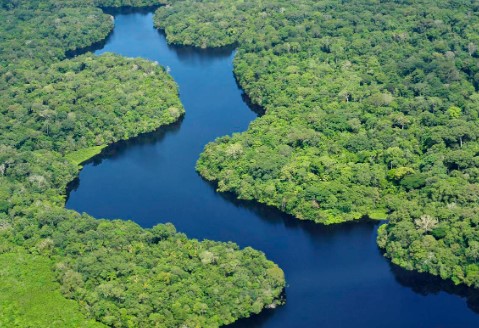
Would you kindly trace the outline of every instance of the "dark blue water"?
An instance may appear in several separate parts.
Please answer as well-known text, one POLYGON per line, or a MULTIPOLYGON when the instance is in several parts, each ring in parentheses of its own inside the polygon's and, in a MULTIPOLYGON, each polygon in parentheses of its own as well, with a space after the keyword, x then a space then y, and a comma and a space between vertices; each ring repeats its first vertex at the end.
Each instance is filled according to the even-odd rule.
POLYGON ((280 265, 285 272, 288 284, 286 291, 286 305, 239 322, 234 326, 241 327, 479 327, 478 303, 479 293, 466 288, 458 288, 427 275, 406 272, 390 264, 380 253, 375 242, 377 223, 366 222, 326 227, 296 220, 275 210, 251 203, 237 201, 233 196, 216 193, 215 188, 198 176, 194 169, 195 163, 205 144, 217 137, 245 130, 256 115, 248 105, 234 79, 232 61, 234 54, 231 49, 213 50, 201 50, 167 45, 165 37, 153 28, 151 13, 117 14, 115 31, 98 54, 108 51, 131 57, 144 57, 168 67, 179 86, 181 99, 186 109, 186 116, 182 121, 153 133, 109 147, 102 155, 85 166, 69 197, 67 207, 99 217, 131 219, 146 227, 165 222, 173 222, 178 230, 194 238, 236 242, 242 247, 251 246, 266 253, 267 257, 280 265))

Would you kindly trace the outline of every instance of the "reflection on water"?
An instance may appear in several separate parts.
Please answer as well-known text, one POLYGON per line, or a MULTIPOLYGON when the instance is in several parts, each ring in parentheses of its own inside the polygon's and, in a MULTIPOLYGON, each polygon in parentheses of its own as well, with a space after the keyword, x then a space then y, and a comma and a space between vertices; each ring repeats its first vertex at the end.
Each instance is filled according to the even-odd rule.
MULTIPOLYGON (((146 16, 152 13, 162 5, 158 5, 156 6, 146 6, 141 8, 133 7, 123 7, 119 8, 111 7, 102 7, 103 12, 112 16, 125 15, 131 14, 140 15, 146 16)), ((102 48, 98 48, 94 50, 98 50, 102 48)))
POLYGON ((411 288, 414 292, 424 296, 432 295, 436 295, 442 292, 445 292, 452 295, 460 296, 466 299, 468 307, 474 312, 479 314, 479 292, 471 288, 462 285, 458 286, 454 285, 451 281, 447 281, 443 280, 439 277, 424 273, 419 273, 406 270, 393 264, 390 264, 391 270, 395 277, 397 282, 406 287, 411 288))
MULTIPOLYGON (((132 147, 134 147, 140 144, 145 145, 151 145, 162 141, 169 134, 174 134, 178 132, 184 117, 181 117, 178 121, 160 128, 155 131, 142 134, 134 138, 119 141, 110 145, 102 150, 101 153, 85 161, 82 165, 98 166, 102 163, 104 159, 113 159, 120 157, 132 147)), ((67 204, 72 191, 77 191, 80 186, 80 178, 77 177, 67 185, 67 189, 66 193, 67 195, 66 202, 67 204)))
MULTIPOLYGON (((214 48, 210 48, 204 49, 190 46, 171 44, 167 44, 168 49, 175 53, 180 62, 192 63, 193 62, 198 64, 211 62, 211 58, 228 58, 232 55, 235 50, 236 46, 232 45, 223 47, 214 48)), ((162 29, 157 31, 161 37, 166 39, 166 34, 162 29)))

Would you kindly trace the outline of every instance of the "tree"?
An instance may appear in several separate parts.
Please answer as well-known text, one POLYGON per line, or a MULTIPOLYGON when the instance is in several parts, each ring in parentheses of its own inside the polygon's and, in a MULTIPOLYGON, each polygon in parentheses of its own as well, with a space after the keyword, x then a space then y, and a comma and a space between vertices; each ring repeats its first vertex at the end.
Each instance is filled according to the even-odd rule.
POLYGON ((425 233, 427 233, 433 229, 438 223, 438 219, 429 215, 425 214, 419 218, 414 221, 417 227, 420 229, 424 230, 425 233))
POLYGON ((459 118, 461 116, 461 112, 462 112, 461 108, 460 108, 456 106, 452 106, 448 108, 447 112, 450 118, 455 119, 459 118))

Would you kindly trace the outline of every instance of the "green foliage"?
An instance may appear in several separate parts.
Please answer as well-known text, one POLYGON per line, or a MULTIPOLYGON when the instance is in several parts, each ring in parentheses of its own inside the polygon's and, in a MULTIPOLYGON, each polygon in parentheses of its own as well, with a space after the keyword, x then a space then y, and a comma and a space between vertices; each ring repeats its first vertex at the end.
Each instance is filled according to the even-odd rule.
POLYGON ((142 59, 129 59, 111 54, 96 56, 88 54, 65 60, 67 51, 77 50, 104 39, 113 28, 113 19, 93 6, 140 6, 157 4, 157 1, 83 1, 82 0, 0 1, 0 275, 3 280, 0 290, 0 326, 39 327, 78 327, 101 326, 96 320, 108 326, 121 327, 137 327, 220 326, 258 312, 266 306, 280 303, 279 296, 285 284, 281 269, 265 258, 264 254, 249 248, 240 250, 236 244, 192 240, 177 232, 170 223, 145 230, 131 222, 99 220, 64 209, 66 185, 77 176, 81 163, 100 152, 103 147, 118 140, 127 139, 177 121, 184 113, 175 83, 161 66, 142 59))
POLYGON ((382 210, 374 210, 376 211, 372 211, 367 214, 367 217, 372 220, 383 220, 387 219, 387 215, 386 211, 382 210))
POLYGON ((110 33, 113 27, 113 17, 103 14, 101 10, 87 5, 90 1, 86 0, 82 1, 73 0, 59 1, 26 1, 21 0, 17 1, 0 1, 0 38, 2 47, 0 51, 0 67, 5 70, 2 74, 8 73, 9 68, 18 68, 18 61, 24 61, 23 66, 30 68, 59 59, 65 58, 65 52, 80 49, 102 40, 110 33))
POLYGON ((80 313, 78 304, 71 300, 67 300, 60 292, 59 284, 55 281, 55 277, 52 268, 52 261, 44 257, 30 254, 21 249, 17 249, 11 253, 0 255, 0 276, 2 280, 0 287, 0 326, 5 327, 56 327, 60 328, 67 327, 102 327, 104 326, 86 317, 80 313))
POLYGON ((0 79, 0 93, 6 110, 1 112, 0 130, 5 140, 4 144, 24 150, 50 149, 64 154, 83 148, 105 145, 123 139, 130 138, 142 133, 151 131, 162 125, 173 123, 182 115, 184 111, 177 95, 177 84, 169 77, 164 69, 155 63, 140 59, 127 59, 111 54, 97 56, 88 54, 33 70, 19 67, 15 70, 11 70, 0 79))
POLYGON ((240 249, 236 244, 215 242, 207 240, 200 242, 177 232, 172 224, 159 225, 151 229, 144 229, 130 221, 118 221, 99 220, 57 207, 37 207, 33 217, 14 218, 14 224, 7 233, 17 242, 34 254, 49 256, 56 262, 55 269, 57 278, 61 283, 61 290, 65 296, 79 301, 85 314, 109 326, 120 327, 162 326, 175 327, 182 325, 208 327, 215 327, 233 322, 238 318, 259 312, 264 306, 278 304, 278 296, 284 287, 284 274, 278 266, 265 258, 264 254, 250 248, 240 249), (32 230, 32 225, 39 228, 32 230))
POLYGON ((441 239, 447 236, 447 227, 437 227, 432 230, 431 233, 437 240, 441 239))
POLYGON ((421 187, 425 186, 426 182, 426 178, 424 175, 420 174, 412 174, 405 176, 400 182, 401 186, 406 190, 408 191, 416 189, 420 189, 421 187))
POLYGON ((158 6, 166 3, 166 1, 162 0, 92 0, 94 5, 105 8, 106 7, 139 7, 158 6))
POLYGON ((414 174, 415 173, 414 170, 408 167, 400 167, 393 169, 389 170, 387 174, 388 178, 395 181, 399 181, 406 177, 408 175, 414 174))
POLYGON ((166 30, 168 42, 189 45, 199 46, 203 48, 210 47, 216 47, 228 45, 235 43, 238 39, 238 37, 244 30, 239 23, 243 20, 249 20, 247 15, 235 16, 239 13, 233 9, 237 2, 219 1, 214 2, 210 1, 191 1, 177 2, 181 9, 177 10, 176 2, 174 7, 170 6, 159 7, 154 20, 155 26, 166 30))
POLYGON ((447 112, 450 118, 452 119, 456 119, 460 118, 462 110, 458 107, 456 106, 452 106, 448 108, 447 112))
POLYGON ((219 191, 231 191, 243 199, 255 199, 298 217, 326 224, 355 220, 377 211, 388 212, 389 224, 381 228, 378 242, 393 262, 406 268, 428 272, 456 282, 479 287, 473 260, 468 254, 469 242, 478 242, 477 203, 479 196, 479 146, 477 142, 479 127, 479 69, 477 65, 479 37, 479 6, 471 1, 359 1, 351 2, 299 0, 249 1, 231 0, 211 1, 174 0, 171 5, 157 9, 155 25, 164 29, 170 42, 204 47, 238 44, 238 51, 234 62, 236 77, 253 102, 264 107, 266 114, 254 121, 246 132, 218 139, 206 147, 197 164, 197 169, 206 179, 217 182, 219 191), (438 219, 438 227, 431 231, 429 225, 415 224, 425 215, 438 219))
POLYGON ((72 152, 65 155, 65 158, 73 164, 78 166, 89 159, 101 153, 101 151, 106 147, 103 145, 101 146, 96 146, 80 149, 72 152))

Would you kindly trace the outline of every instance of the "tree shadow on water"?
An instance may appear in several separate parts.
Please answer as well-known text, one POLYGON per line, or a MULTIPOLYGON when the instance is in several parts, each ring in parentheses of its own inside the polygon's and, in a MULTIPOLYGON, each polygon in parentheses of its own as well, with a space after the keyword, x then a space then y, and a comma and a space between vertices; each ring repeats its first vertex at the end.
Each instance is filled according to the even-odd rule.
POLYGON ((263 311, 258 314, 254 314, 247 318, 244 318, 240 319, 233 323, 227 326, 227 327, 232 328, 241 328, 260 327, 267 323, 272 316, 279 310, 281 306, 277 307, 279 308, 273 309, 267 309, 261 310, 263 311))
MULTIPOLYGON (((219 47, 211 48, 202 48, 194 46, 167 43, 168 49, 175 53, 179 61, 185 63, 192 64, 197 64, 202 65, 205 63, 209 63, 213 59, 223 59, 231 57, 234 53, 237 45, 231 45, 219 47)), ((160 37, 166 39, 166 34, 164 30, 158 29, 158 33, 160 37)))
MULTIPOLYGON (((168 136, 177 134, 180 130, 184 117, 183 116, 175 122, 171 124, 163 126, 154 131, 141 134, 133 138, 125 140, 121 140, 110 145, 105 148, 97 155, 82 163, 82 166, 90 165, 94 166, 98 166, 105 160, 118 158, 127 152, 132 148, 136 148, 140 146, 153 145, 161 142, 168 136)), ((67 185, 66 194, 66 202, 68 202, 71 191, 76 191, 80 186, 80 177, 78 176, 67 185)))
POLYGON ((431 295, 436 295, 442 292, 452 295, 456 295, 465 299, 468 307, 470 309, 477 314, 479 314, 479 290, 471 288, 464 285, 454 285, 452 281, 444 280, 439 277, 426 273, 420 273, 413 271, 409 271, 389 262, 390 268, 397 282, 402 286, 409 288, 416 293, 425 296, 431 295))
POLYGON ((107 36, 105 39, 99 41, 94 43, 89 46, 73 50, 69 50, 65 52, 65 54, 66 58, 71 59, 78 56, 88 53, 93 53, 104 48, 110 41, 112 38, 114 34, 114 28, 107 36))
POLYGON ((235 81, 238 88, 242 91, 241 94, 241 98, 244 104, 253 112, 259 117, 263 116, 266 112, 266 110, 261 106, 255 103, 242 88, 238 80, 235 75, 235 81))
MULTIPOLYGON (((235 194, 228 192, 222 192, 217 195, 236 206, 243 208, 254 213, 256 217, 272 225, 283 225, 288 229, 300 229, 315 242, 321 241, 326 244, 337 236, 352 233, 358 233, 358 229, 363 230, 363 233, 376 235, 377 228, 382 222, 367 219, 367 218, 357 221, 326 226, 309 221, 302 221, 273 207, 258 203, 254 201, 242 200, 237 199, 235 194)), ((479 290, 462 285, 458 286, 454 285, 451 281, 447 281, 427 273, 420 273, 413 271, 409 271, 391 263, 389 259, 383 258, 387 262, 393 275, 395 280, 402 286, 412 290, 413 292, 423 296, 434 295, 444 292, 451 295, 460 297, 465 299, 469 309, 475 313, 479 314, 479 290)), ((281 306, 275 310, 266 309, 259 314, 238 321, 229 327, 241 328, 246 327, 259 327, 276 313, 281 311, 281 306)), ((216 190, 216 183, 204 180, 212 189, 216 190)), ((382 253, 378 247, 377 252, 382 253)))
POLYGON ((154 6, 134 7, 130 6, 118 7, 100 7, 103 11, 105 13, 114 16, 120 15, 137 14, 146 15, 152 13, 153 13, 159 8, 163 6, 161 5, 152 5, 154 6))
POLYGON ((337 237, 337 235, 342 235, 352 233, 357 233, 359 228, 364 233, 368 235, 375 232, 377 228, 382 222, 365 218, 359 220, 346 222, 340 224, 324 225, 308 220, 301 220, 274 207, 251 200, 246 200, 238 199, 234 193, 230 192, 217 192, 217 183, 206 180, 198 174, 202 179, 215 193, 219 197, 239 208, 245 209, 264 222, 270 225, 281 225, 290 230, 302 230, 314 242, 320 241, 324 243, 337 237))
MULTIPOLYGON (((109 34, 104 39, 94 43, 88 46, 72 50, 67 50, 65 53, 66 58, 71 59, 78 56, 88 53, 94 53, 105 48, 105 47, 110 41, 113 37, 115 33, 115 28, 113 28, 109 34)), ((119 8, 111 7, 100 7, 104 13, 113 16, 123 15, 134 14, 146 15, 152 13, 162 5, 157 6, 135 7, 123 7, 119 8)))

